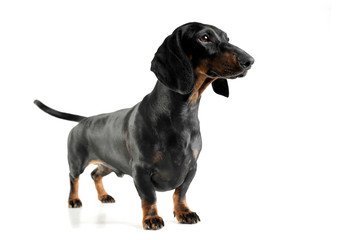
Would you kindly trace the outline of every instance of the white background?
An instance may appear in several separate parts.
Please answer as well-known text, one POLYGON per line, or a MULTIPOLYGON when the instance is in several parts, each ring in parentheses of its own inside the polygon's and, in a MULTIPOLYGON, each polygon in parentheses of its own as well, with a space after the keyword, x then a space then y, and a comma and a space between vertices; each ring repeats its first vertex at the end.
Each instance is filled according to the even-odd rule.
POLYGON ((324 1, 249 1, 186 1, 5 1, 0 2, 1 163, 0 233, 8 239, 142 239, 192 239, 211 237, 225 237, 234 239, 361 239, 361 139, 360 8, 355 1, 340 0, 324 1), (151 91, 157 79, 149 69, 153 55, 166 36, 178 26, 190 21, 197 21, 214 25, 228 33, 232 43, 245 50, 255 58, 255 65, 245 78, 229 81, 230 97, 226 99, 207 89, 202 98, 199 115, 203 139, 203 149, 199 159, 198 172, 187 195, 189 206, 201 216, 202 222, 196 225, 179 225, 172 215, 172 192, 158 193, 158 209, 165 222, 165 229, 153 232, 142 230, 140 201, 130 177, 117 178, 113 173, 104 179, 105 188, 118 201, 112 205, 100 205, 90 176, 91 166, 80 178, 80 196, 83 202, 83 209, 67 209, 67 200, 69 189, 66 142, 68 133, 75 124, 48 116, 33 105, 33 100, 38 99, 58 110, 89 116, 133 106, 151 91))

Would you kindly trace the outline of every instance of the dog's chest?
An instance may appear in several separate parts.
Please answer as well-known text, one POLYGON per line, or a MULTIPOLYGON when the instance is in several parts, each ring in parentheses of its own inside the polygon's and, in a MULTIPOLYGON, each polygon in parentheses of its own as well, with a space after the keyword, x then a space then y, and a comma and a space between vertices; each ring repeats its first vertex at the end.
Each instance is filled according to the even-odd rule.
POLYGON ((181 131, 177 130, 171 130, 169 129, 164 131, 159 131, 159 138, 153 147, 152 159, 152 163, 156 166, 160 168, 167 168, 165 169, 173 168, 180 169, 187 168, 191 164, 196 162, 199 153, 201 149, 201 138, 199 130, 185 130, 181 131))
POLYGON ((153 165, 154 168, 152 168, 151 177, 153 184, 158 191, 165 191, 177 188, 183 183, 189 171, 196 167, 196 160, 188 155, 184 156, 168 156, 156 164, 153 165))
POLYGON ((189 171, 196 167, 196 163, 201 147, 201 138, 199 132, 186 131, 180 132, 174 132, 168 131, 166 141, 160 141, 154 149, 151 160, 152 162, 152 180, 156 188, 163 191, 173 189, 181 185, 186 177, 189 171))

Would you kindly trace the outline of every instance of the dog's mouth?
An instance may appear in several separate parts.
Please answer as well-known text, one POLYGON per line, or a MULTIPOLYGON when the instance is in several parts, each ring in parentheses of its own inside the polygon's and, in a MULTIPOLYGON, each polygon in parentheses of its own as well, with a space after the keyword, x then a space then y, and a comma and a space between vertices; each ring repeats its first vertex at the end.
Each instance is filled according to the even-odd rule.
POLYGON ((243 72, 234 76, 230 77, 230 79, 233 79, 245 77, 247 74, 248 70, 244 70, 243 72))
POLYGON ((234 71, 230 69, 224 69, 222 73, 214 72, 216 71, 211 71, 210 74, 211 75, 222 78, 231 79, 241 78, 246 76, 248 71, 248 69, 243 69, 240 71, 234 71))

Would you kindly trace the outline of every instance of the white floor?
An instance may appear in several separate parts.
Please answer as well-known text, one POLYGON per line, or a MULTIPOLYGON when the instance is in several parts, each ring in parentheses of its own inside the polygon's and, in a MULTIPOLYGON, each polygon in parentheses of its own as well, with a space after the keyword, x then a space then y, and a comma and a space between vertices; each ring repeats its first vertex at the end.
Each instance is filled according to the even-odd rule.
MULTIPOLYGON (((194 184, 189 191, 188 202, 191 208, 199 214, 201 222, 195 225, 185 225, 177 223, 172 213, 172 192, 158 193, 158 209, 165 222, 165 227, 157 231, 147 231, 142 229, 141 223, 142 213, 139 199, 132 181, 131 177, 118 178, 113 174, 103 179, 108 192, 117 200, 115 204, 101 204, 96 197, 96 192, 89 174, 92 169, 87 169, 80 179, 80 196, 83 202, 83 207, 78 209, 68 209, 66 200, 68 191, 67 178, 60 173, 52 173, 53 177, 44 182, 45 192, 38 187, 32 189, 24 182, 17 186, 18 192, 9 199, 9 205, 1 205, 1 233, 9 239, 22 239, 26 238, 49 239, 70 239, 127 238, 138 239, 138 237, 164 239, 172 239, 220 237, 230 236, 234 239, 355 239, 360 236, 359 225, 358 209, 351 206, 356 206, 357 192, 353 197, 344 190, 343 195, 336 194, 343 191, 339 186, 335 186, 336 190, 328 189, 327 185, 322 188, 316 184, 313 188, 311 183, 305 182, 309 189, 305 189, 296 184, 292 190, 286 182, 278 182, 276 186, 273 179, 269 183, 255 181, 248 183, 243 180, 241 184, 226 182, 232 178, 222 177, 211 179, 202 179, 204 171, 196 178, 194 184)), ((35 177, 31 180, 32 184, 41 183, 41 177, 35 177)))

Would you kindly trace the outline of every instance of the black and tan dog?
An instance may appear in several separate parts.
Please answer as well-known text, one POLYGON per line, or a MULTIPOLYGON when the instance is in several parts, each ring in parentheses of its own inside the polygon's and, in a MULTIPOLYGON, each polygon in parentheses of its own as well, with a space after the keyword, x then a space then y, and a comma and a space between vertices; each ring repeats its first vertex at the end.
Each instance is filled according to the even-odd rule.
POLYGON ((244 51, 230 43, 226 33, 213 26, 197 23, 188 23, 176 29, 171 35, 166 38, 155 54, 151 64, 151 69, 155 74, 158 80, 153 91, 134 107, 91 117, 85 117, 56 111, 36 100, 35 104, 49 114, 59 118, 79 122, 70 132, 68 142, 68 159, 70 171, 70 193, 68 203, 71 208, 82 207, 78 194, 78 185, 79 176, 90 163, 99 165, 91 174, 95 182, 99 200, 104 203, 114 202, 114 199, 103 189, 102 178, 112 172, 119 176, 126 174, 132 176, 137 190, 141 199, 143 212, 143 228, 148 229, 161 229, 164 225, 164 220, 158 215, 156 203, 156 191, 165 191, 175 189, 173 197, 174 205, 174 215, 180 223, 196 223, 200 221, 198 215, 189 209, 186 200, 186 192, 197 170, 197 161, 202 145, 198 116, 198 108, 202 92, 211 84, 216 93, 228 97, 229 93, 227 80, 245 76, 255 60, 244 51))

